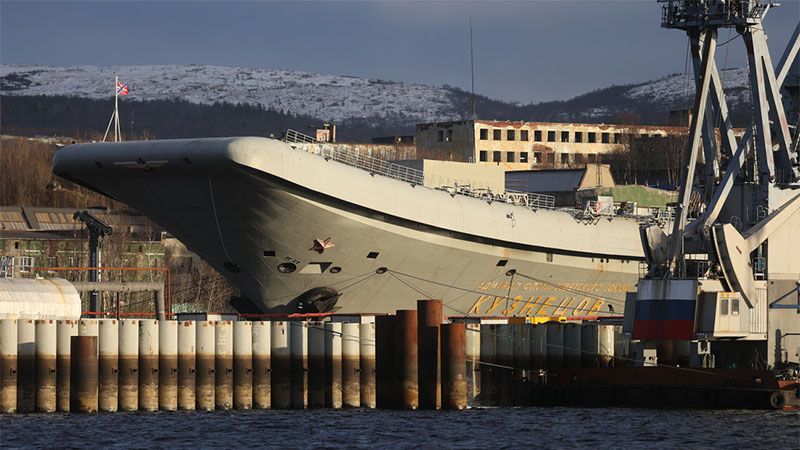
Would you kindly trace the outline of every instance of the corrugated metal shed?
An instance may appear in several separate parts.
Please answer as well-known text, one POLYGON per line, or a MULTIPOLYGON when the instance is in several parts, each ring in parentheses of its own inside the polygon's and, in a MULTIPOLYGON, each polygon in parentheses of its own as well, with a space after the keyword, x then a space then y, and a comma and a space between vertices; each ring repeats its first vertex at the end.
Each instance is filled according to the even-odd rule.
POLYGON ((1 278, 0 283, 0 319, 69 319, 76 320, 80 318, 81 312, 81 299, 77 291, 71 283, 66 280, 58 278, 42 279, 10 278, 1 278))

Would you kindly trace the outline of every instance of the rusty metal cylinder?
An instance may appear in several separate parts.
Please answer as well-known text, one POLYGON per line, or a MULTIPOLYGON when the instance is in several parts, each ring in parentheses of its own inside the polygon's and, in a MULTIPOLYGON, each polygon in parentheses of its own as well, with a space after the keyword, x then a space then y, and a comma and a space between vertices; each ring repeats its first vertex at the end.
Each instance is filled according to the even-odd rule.
POLYGON ((35 334, 36 328, 34 319, 21 319, 16 323, 18 324, 17 347, 17 412, 22 413, 35 412, 36 371, 35 350, 35 334))
POLYGON ((308 343, 307 322, 303 321, 289 321, 290 371, 290 404, 292 409, 306 409, 308 400, 308 343))
POLYGON ((546 368, 551 370, 564 367, 564 324, 555 322, 549 322, 543 325, 546 329, 546 345, 547 351, 546 368))
MULTIPOLYGON (((530 371, 530 355, 531 351, 530 346, 529 325, 525 323, 516 323, 511 325, 512 329, 513 343, 513 365, 514 369, 513 374, 514 380, 518 387, 522 383, 529 379, 530 371)), ((514 397, 520 399, 518 395, 514 397)))
POLYGON ((216 322, 215 337, 215 404, 217 410, 230 410, 233 406, 233 329, 232 322, 228 320, 224 320, 216 322))
POLYGON ((99 330, 99 323, 97 319, 79 319, 79 336, 98 336, 99 330))
POLYGON ((338 409, 342 407, 342 322, 330 322, 325 324, 325 355, 326 359, 325 363, 325 384, 326 388, 325 397, 325 406, 329 408, 338 409))
POLYGON ((418 333, 417 322, 418 318, 416 310, 397 310, 396 315, 396 336, 395 341, 397 345, 396 370, 396 389, 398 389, 397 403, 395 407, 414 410, 419 407, 418 364, 418 333))
POLYGON ((480 323, 466 323, 466 353, 467 401, 469 406, 476 406, 480 393, 480 368, 479 364, 480 356, 480 323))
POLYGON ((320 322, 314 322, 309 324, 308 331, 308 408, 321 408, 325 407, 325 395, 326 391, 325 374, 325 333, 324 324, 320 322))
POLYGON ((177 336, 178 346, 178 372, 177 376, 178 384, 177 392, 178 396, 178 409, 183 410, 196 410, 196 404, 195 392, 196 382, 196 321, 180 321, 178 324, 177 336))
POLYGON ((5 413, 14 413, 17 409, 17 347, 18 321, 13 319, 4 319, 0 321, 0 412, 5 413))
POLYGON ((360 350, 359 346, 360 327, 360 323, 343 323, 342 328, 342 387, 343 407, 348 408, 356 408, 360 407, 360 350))
POLYGON ((119 405, 119 322, 115 319, 101 319, 98 324, 98 344, 99 348, 98 355, 98 407, 100 412, 117 412, 119 405))
POLYGON ((252 323, 252 346, 253 368, 253 408, 258 409, 269 409, 271 406, 271 363, 270 359, 271 353, 271 322, 265 321, 261 321, 252 323))
POLYGON ((466 357, 466 323, 461 323, 442 324, 441 335, 442 387, 442 409, 461 410, 467 408, 466 357))
POLYGON ((481 385, 479 401, 480 406, 495 406, 499 403, 498 392, 500 391, 497 385, 497 381, 499 368, 497 367, 498 357, 497 359, 498 324, 480 324, 480 365, 481 385))
POLYGON ((360 380, 360 397, 361 407, 374 409, 376 406, 376 360, 375 328, 374 317, 366 318, 370 322, 360 324, 359 337, 360 380))
POLYGON ((290 357, 291 353, 289 345, 289 322, 283 321, 276 321, 271 323, 271 407, 274 409, 289 409, 291 405, 290 357))
POLYGON ((564 325, 563 337, 564 335, 564 367, 577 368, 581 366, 581 325, 574 323, 568 323, 564 325))
POLYGON ((173 320, 159 320, 159 407, 161 410, 174 411, 178 409, 178 373, 179 369, 178 358, 178 322, 173 320))
POLYGON ((376 316, 376 402, 379 409, 397 408, 399 404, 398 371, 400 366, 399 362, 397 322, 400 316, 388 315, 376 316))
POLYGON ((196 409, 204 411, 213 411, 215 408, 215 321, 197 321, 196 327, 196 409))
POLYGON ((118 365, 119 369, 118 378, 118 410, 129 412, 138 410, 139 384, 139 319, 120 319, 118 330, 119 335, 118 356, 118 365))
POLYGON ((543 324, 536 324, 531 326, 530 330, 531 348, 531 362, 532 368, 538 370, 547 368, 547 327, 543 324))
POLYGON ((57 376, 57 325, 55 319, 37 320, 35 324, 35 364, 36 368, 35 387, 35 408, 37 412, 55 412, 57 407, 57 376))
POLYGON ((56 363, 57 393, 57 410, 60 412, 69 412, 70 376, 70 359, 71 337, 78 335, 78 322, 74 320, 57 320, 57 359, 56 363))
POLYGON ((159 321, 152 319, 140 320, 139 328, 139 410, 144 411, 157 411, 159 400, 159 321))
POLYGON ((514 404, 514 347, 514 325, 510 324, 499 324, 497 327, 497 362, 498 366, 496 372, 495 381, 497 385, 499 405, 508 406, 514 404))
POLYGON ((93 413, 98 411, 98 336, 72 336, 71 341, 71 355, 70 412, 75 413, 93 413))
POLYGON ((233 408, 239 410, 245 410, 252 409, 253 405, 253 369, 252 346, 253 342, 252 337, 252 322, 244 321, 235 321, 233 327, 233 408))
POLYGON ((440 362, 440 329, 442 321, 442 300, 418 300, 418 369, 419 409, 440 409, 441 405, 440 362))

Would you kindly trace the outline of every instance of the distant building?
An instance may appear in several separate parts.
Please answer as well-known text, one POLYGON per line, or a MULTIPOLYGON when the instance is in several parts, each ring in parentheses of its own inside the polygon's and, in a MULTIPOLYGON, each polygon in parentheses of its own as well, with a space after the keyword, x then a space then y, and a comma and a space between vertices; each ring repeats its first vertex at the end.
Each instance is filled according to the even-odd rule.
POLYGON ((601 155, 613 152, 625 145, 631 138, 679 135, 685 135, 687 131, 685 127, 589 124, 482 120, 464 120, 466 121, 421 124, 417 125, 415 136, 418 157, 436 159, 501 165, 507 170, 519 170, 553 168, 578 168, 602 160, 601 155))
POLYGON ((608 164, 588 164, 582 169, 554 169, 509 171, 505 173, 505 189, 515 191, 530 192, 554 196, 556 206, 572 206, 583 203, 583 200, 596 197, 598 190, 615 187, 615 183, 608 164))

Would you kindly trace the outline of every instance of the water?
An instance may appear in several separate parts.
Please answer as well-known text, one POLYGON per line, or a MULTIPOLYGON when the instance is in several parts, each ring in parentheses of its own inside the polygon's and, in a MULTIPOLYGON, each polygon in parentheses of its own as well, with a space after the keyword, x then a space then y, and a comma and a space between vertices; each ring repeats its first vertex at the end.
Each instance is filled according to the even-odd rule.
POLYGON ((652 410, 621 408, 498 408, 461 411, 385 411, 351 410, 122 413, 93 415, 41 414, 0 416, 0 447, 90 447, 94 448, 255 447, 305 448, 318 447, 402 448, 508 448, 520 446, 554 448, 764 448, 775 449, 800 447, 800 416, 797 412, 749 411, 652 410))

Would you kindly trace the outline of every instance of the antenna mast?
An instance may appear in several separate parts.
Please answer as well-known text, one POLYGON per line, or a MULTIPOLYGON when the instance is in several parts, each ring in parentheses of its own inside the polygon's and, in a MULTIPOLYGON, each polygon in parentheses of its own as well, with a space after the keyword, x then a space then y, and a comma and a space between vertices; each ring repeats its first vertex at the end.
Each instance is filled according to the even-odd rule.
POLYGON ((476 118, 476 105, 475 90, 474 67, 474 58, 473 43, 472 20, 471 15, 469 19, 470 43, 470 49, 471 71, 471 78, 472 100, 472 119, 475 120, 476 118))

